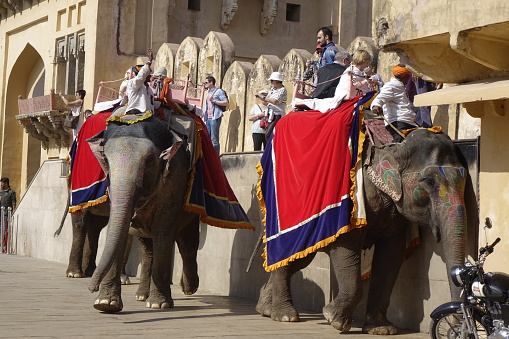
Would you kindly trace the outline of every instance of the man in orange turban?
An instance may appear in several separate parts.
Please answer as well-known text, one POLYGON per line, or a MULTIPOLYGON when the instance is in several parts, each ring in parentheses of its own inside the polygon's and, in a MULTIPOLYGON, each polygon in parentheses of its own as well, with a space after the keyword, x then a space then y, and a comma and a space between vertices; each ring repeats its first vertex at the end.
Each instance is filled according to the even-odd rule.
MULTIPOLYGON (((372 101, 371 108, 372 112, 379 115, 383 114, 387 121, 400 131, 405 129, 409 129, 417 127, 415 120, 416 114, 412 105, 405 91, 405 86, 411 78, 412 74, 404 64, 399 64, 393 67, 393 73, 394 77, 382 87, 380 92, 376 98, 372 101)), ((401 142, 403 139, 395 129, 386 123, 386 129, 390 132, 393 137, 393 142, 401 142)))
POLYGON ((401 63, 393 67, 393 75, 397 78, 401 78, 407 75, 411 75, 412 73, 408 70, 404 64, 401 63))

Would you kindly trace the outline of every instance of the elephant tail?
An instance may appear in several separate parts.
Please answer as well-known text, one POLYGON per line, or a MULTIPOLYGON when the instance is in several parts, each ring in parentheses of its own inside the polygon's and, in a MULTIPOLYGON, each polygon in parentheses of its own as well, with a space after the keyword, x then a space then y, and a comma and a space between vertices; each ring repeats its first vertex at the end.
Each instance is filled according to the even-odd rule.
POLYGON ((63 214, 60 224, 59 228, 55 231, 54 236, 54 237, 58 237, 60 234, 62 230, 68 213, 70 204, 70 194, 71 196, 70 190, 68 193, 66 207, 63 214))

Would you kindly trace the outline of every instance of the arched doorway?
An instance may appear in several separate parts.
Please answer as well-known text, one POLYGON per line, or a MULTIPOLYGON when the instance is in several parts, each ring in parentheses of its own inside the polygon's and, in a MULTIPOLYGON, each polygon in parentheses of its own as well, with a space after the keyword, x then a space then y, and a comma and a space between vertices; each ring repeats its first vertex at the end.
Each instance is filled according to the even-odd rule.
POLYGON ((41 158, 41 143, 37 140, 25 132, 22 126, 18 124, 15 116, 18 114, 18 94, 25 98, 30 98, 44 95, 45 69, 43 60, 38 52, 28 43, 14 64, 10 73, 6 88, 4 118, 4 133, 2 143, 2 151, 1 161, 2 176, 6 176, 10 178, 11 187, 18 193, 18 198, 23 195, 40 166, 41 158))

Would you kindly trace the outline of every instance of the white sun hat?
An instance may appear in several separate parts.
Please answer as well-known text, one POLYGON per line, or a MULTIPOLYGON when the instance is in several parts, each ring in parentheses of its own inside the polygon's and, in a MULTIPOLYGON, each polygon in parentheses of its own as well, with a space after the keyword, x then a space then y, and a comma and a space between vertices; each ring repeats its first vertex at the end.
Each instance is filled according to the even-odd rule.
POLYGON ((283 82, 283 78, 281 73, 279 72, 272 72, 272 73, 268 80, 271 81, 269 80, 274 80, 283 82))

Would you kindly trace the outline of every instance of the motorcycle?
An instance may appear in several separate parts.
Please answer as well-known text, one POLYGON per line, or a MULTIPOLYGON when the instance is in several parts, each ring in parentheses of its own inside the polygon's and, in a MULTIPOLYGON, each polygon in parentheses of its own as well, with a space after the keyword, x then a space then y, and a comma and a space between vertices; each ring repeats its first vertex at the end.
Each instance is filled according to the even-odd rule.
POLYGON ((484 229, 486 241, 486 246, 479 249, 479 258, 475 262, 469 255, 464 264, 455 266, 451 269, 450 276, 455 285, 462 288, 460 295, 462 301, 445 303, 436 308, 431 314, 430 335, 433 339, 445 338, 452 339, 480 338, 495 339, 505 339, 509 338, 509 282, 509 275, 504 273, 484 272, 483 266, 487 256, 493 253, 495 245, 501 241, 498 237, 492 244, 488 246, 486 230, 492 227, 490 218, 486 218, 484 229))

